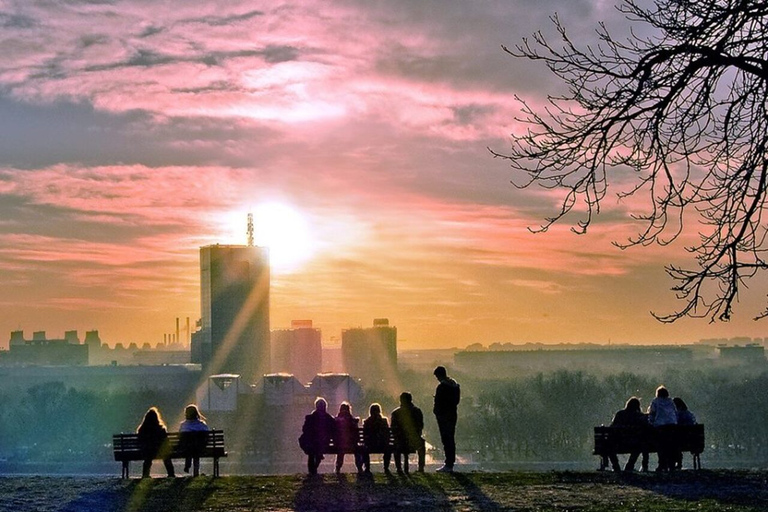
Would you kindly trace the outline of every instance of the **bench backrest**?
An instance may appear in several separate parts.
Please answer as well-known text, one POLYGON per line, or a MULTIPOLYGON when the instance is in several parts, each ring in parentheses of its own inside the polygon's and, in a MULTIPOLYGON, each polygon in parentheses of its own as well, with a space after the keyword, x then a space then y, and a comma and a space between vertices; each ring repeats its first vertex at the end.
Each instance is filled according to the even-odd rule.
MULTIPOLYGON (((167 440, 168 453, 171 458, 179 458, 188 456, 197 457, 222 457, 226 456, 224 440, 224 433, 221 429, 199 432, 169 432, 167 440)), ((142 460, 145 456, 143 448, 136 433, 122 433, 113 435, 113 453, 116 461, 142 460)))
MULTIPOLYGON (((594 428, 594 453, 598 455, 608 455, 614 453, 646 452, 651 453, 658 451, 658 436, 654 427, 611 427, 601 426, 594 428)), ((673 425, 668 427, 675 447, 681 451, 699 454, 703 452, 705 444, 704 425, 673 425)))
MULTIPOLYGON (((358 427, 357 438, 355 445, 355 451, 362 451, 366 449, 363 427, 358 427)), ((329 453, 336 453, 337 451, 336 445, 334 439, 331 439, 330 443, 327 450, 324 452, 329 453)), ((394 438, 393 434, 391 429, 388 429, 389 433, 389 439, 388 444, 390 449, 393 450, 395 445, 394 438)))

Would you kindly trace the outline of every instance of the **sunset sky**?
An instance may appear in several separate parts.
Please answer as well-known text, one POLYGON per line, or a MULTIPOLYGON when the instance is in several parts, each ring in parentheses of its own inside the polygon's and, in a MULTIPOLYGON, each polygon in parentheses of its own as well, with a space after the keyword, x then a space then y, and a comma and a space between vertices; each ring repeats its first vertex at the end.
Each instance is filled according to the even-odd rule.
MULTIPOLYGON (((577 40, 592 40, 599 20, 621 33, 627 29, 611 0, 228 1, 162 0, 0 0, 0 346, 6 346, 10 330, 47 331, 49 337, 62 337, 65 330, 99 330, 105 343, 156 343, 175 328, 174 317, 199 318, 199 246, 215 243, 246 243, 246 212, 255 213, 257 243, 273 244, 272 328, 288 328, 291 319, 312 319, 327 343, 339 337, 342 328, 371 325, 373 318, 386 317, 398 328, 401 348, 433 348, 497 342, 692 342, 704 337, 768 336, 768 324, 751 321, 763 306, 765 284, 754 282, 728 325, 693 319, 662 326, 648 312, 669 313, 676 305, 663 266, 669 263, 690 265, 684 239, 671 246, 619 250, 611 245, 641 229, 629 219, 644 205, 608 197, 596 226, 587 236, 572 235, 567 222, 544 235, 528 232, 557 209, 557 194, 539 189, 518 190, 509 184, 515 177, 505 162, 491 157, 488 147, 504 152, 511 133, 520 132, 518 95, 536 106, 561 87, 542 66, 514 59, 502 51, 540 28, 552 33, 549 17, 556 12, 577 40)), ((628 178, 616 176, 610 191, 627 190, 628 178)))

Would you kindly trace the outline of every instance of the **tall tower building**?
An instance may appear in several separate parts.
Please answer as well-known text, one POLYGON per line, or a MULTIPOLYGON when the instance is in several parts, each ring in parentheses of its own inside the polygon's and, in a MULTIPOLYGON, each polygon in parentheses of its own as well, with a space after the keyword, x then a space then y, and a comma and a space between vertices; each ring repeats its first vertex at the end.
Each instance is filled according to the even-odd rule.
POLYGON ((193 361, 201 363, 205 372, 209 374, 231 373, 240 374, 244 381, 251 383, 259 381, 263 374, 270 372, 270 343, 269 310, 270 272, 268 249, 254 246, 228 245, 212 245, 200 247, 201 290, 201 313, 200 330, 193 338, 193 361))

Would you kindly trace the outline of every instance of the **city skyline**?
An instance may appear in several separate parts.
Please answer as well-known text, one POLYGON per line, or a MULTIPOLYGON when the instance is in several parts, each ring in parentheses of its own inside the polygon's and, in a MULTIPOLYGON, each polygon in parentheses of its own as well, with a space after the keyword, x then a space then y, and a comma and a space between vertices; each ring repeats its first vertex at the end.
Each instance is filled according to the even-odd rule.
MULTIPOLYGON (((254 212, 257 245, 268 244, 274 256, 270 308, 272 329, 288 327, 293 319, 311 318, 327 343, 346 329, 387 317, 397 328, 402 349, 451 347, 502 342, 685 343, 704 338, 765 337, 768 325, 751 319, 762 311, 764 280, 750 281, 729 324, 686 319, 671 325, 659 324, 649 312, 667 313, 677 307, 664 264, 690 265, 684 248, 697 232, 688 230, 675 244, 622 250, 613 246, 641 228, 630 219, 642 206, 609 198, 589 235, 575 236, 566 221, 543 234, 530 233, 556 208, 557 198, 542 189, 517 190, 507 163, 493 158, 487 148, 504 153, 511 133, 520 133, 518 95, 538 106, 559 87, 543 66, 509 57, 500 45, 513 46, 540 29, 552 35, 549 17, 556 12, 578 42, 591 42, 600 20, 619 33, 627 24, 609 1, 410 2, 262 2, 172 2, 149 6, 139 2, 44 4, 0 1, 0 46, 5 56, 0 68, 0 275, 5 293, 0 300, 0 332, 98 330, 108 343, 155 343, 171 330, 175 317, 200 318, 199 247, 215 244, 246 244, 246 213, 254 212)), ((626 189, 627 181, 618 175, 610 194, 626 189)))

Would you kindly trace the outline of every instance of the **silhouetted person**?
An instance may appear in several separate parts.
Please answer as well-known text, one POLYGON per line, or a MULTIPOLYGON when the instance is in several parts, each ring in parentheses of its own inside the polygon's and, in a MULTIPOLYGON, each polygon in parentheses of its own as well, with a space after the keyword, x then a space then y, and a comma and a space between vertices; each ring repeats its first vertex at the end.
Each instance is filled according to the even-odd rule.
MULTIPOLYGON (((697 424, 695 416, 688 408, 686 403, 680 397, 676 397, 672 400, 675 405, 677 413, 677 421, 678 425, 693 425, 697 424)), ((675 468, 682 469, 683 452, 679 450, 676 450, 675 457, 675 468)))
POLYGON ((425 464, 425 444, 422 433, 424 427, 423 412, 413 404, 412 394, 403 391, 400 396, 400 406, 391 413, 391 426, 394 442, 394 455, 397 472, 402 473, 404 469, 408 474, 409 466, 408 454, 414 452, 418 453, 418 471, 423 473, 425 464), (401 465, 401 454, 403 458, 403 465, 401 465))
POLYGON ((161 417, 159 410, 155 407, 151 407, 145 414, 141 423, 137 429, 138 438, 144 454, 144 459, 142 471, 142 478, 149 478, 152 462, 156 458, 162 459, 169 477, 175 477, 174 467, 170 458, 170 448, 167 438, 167 428, 161 417))
POLYGON ((335 419, 334 442, 337 450, 335 470, 337 474, 341 472, 345 456, 345 452, 353 452, 358 473, 362 472, 362 455, 357 450, 359 418, 352 416, 350 403, 343 402, 340 406, 339 411, 335 419))
MULTIPOLYGON (((198 408, 195 404, 189 404, 185 409, 185 420, 181 422, 179 429, 180 434, 180 442, 186 451, 195 454, 199 454, 205 447, 206 438, 201 434, 190 434, 196 432, 206 432, 210 430, 205 421, 205 417, 200 412, 198 408)), ((199 474, 199 456, 190 455, 185 458, 184 472, 188 472, 194 462, 194 468, 193 475, 199 474)))
POLYGON ((460 386, 456 381, 448 377, 445 367, 439 366, 434 369, 434 375, 439 381, 434 398, 434 407, 433 411, 436 417, 445 454, 445 464, 436 471, 440 472, 452 472, 454 467, 456 456, 455 435, 457 420, 457 408, 460 401, 460 386))
POLYGON ((306 416, 302 429, 302 434, 299 440, 300 447, 308 456, 308 471, 310 475, 316 475, 320 462, 324 458, 323 453, 328 451, 330 443, 334 433, 335 427, 335 421, 333 417, 327 413, 327 401, 320 397, 316 399, 314 404, 315 408, 313 412, 306 416))
POLYGON ((677 424, 677 411, 673 401, 669 396, 668 390, 662 385, 657 388, 656 395, 649 408, 649 422, 656 430, 658 442, 658 456, 659 464, 656 471, 668 471, 673 470, 676 456, 676 450, 674 444, 674 433, 672 430, 672 426, 677 424))
POLYGON ((688 408, 686 403, 679 397, 675 397, 672 402, 675 404, 677 415, 677 424, 682 425, 693 425, 697 424, 696 419, 694 415, 688 408))
POLYGON ((391 453, 389 444, 390 434, 390 430, 387 418, 381 414, 381 406, 377 403, 372 403, 369 409, 369 417, 364 420, 363 425, 363 432, 365 447, 365 451, 363 454, 363 465, 365 473, 370 473, 370 453, 383 453, 384 472, 389 473, 389 468, 391 457, 391 453))
MULTIPOLYGON (((617 411, 611 423, 611 427, 639 427, 645 429, 650 429, 648 418, 641 410, 640 400, 635 397, 631 397, 626 403, 624 409, 617 411)), ((634 471, 634 466, 641 452, 631 452, 623 471, 630 472, 634 471)), ((609 457, 614 471, 620 471, 617 455, 612 453, 609 457)), ((648 471, 648 452, 642 452, 642 471, 648 471)))

